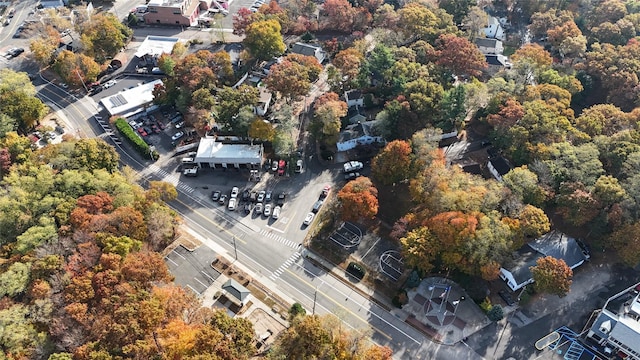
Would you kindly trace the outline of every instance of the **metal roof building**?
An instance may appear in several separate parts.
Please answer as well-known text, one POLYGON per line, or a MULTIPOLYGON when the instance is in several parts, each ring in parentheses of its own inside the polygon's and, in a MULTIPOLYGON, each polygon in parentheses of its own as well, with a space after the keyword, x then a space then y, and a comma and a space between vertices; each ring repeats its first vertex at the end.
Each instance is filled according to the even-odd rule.
POLYGON ((163 81, 159 79, 135 87, 131 89, 125 90, 100 100, 100 104, 107 110, 110 116, 119 115, 127 118, 144 111, 147 105, 151 104, 154 98, 153 94, 153 90, 157 84, 163 85, 163 81))

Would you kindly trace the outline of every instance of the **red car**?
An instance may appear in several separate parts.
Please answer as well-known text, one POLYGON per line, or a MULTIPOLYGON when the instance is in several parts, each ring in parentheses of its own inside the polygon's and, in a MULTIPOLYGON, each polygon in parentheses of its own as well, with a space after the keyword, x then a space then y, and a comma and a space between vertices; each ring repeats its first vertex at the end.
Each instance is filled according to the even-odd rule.
POLYGON ((286 163, 286 161, 282 160, 280 160, 278 164, 278 175, 283 175, 285 171, 286 163))
POLYGON ((143 127, 139 127, 137 130, 140 135, 143 136, 147 136, 148 134, 144 129, 143 127))
POLYGON ((326 198, 328 195, 331 189, 331 186, 329 185, 325 185, 323 189, 321 194, 321 198, 326 198))
POLYGON ((152 123, 151 128, 154 133, 160 133, 161 131, 159 127, 155 124, 153 124, 152 123))

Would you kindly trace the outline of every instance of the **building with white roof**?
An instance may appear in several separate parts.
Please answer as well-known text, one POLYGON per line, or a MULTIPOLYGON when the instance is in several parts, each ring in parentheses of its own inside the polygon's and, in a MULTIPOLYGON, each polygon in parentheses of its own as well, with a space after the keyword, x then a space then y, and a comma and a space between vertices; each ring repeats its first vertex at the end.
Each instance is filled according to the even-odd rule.
POLYGON ((143 42, 139 47, 135 54, 136 57, 141 58, 147 56, 158 57, 164 54, 171 54, 173 49, 174 45, 180 41, 184 41, 179 38, 175 37, 153 36, 147 36, 143 42))
POLYGON ((110 116, 119 115, 127 118, 146 110, 153 101, 154 98, 153 91, 156 85, 161 85, 164 83, 159 79, 135 87, 131 89, 125 90, 118 93, 102 99, 99 103, 109 112, 110 116))
POLYGON ((201 138, 194 161, 199 166, 203 168, 239 168, 243 167, 248 168, 256 168, 261 166, 263 158, 263 145, 235 144, 230 144, 216 141, 216 138, 201 138))

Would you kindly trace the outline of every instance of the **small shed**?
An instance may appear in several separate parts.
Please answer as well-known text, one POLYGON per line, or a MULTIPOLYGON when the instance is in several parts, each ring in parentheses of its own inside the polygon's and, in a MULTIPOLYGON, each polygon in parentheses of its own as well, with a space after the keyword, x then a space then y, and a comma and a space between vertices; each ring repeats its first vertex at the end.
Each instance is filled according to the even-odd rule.
POLYGON ((236 299, 239 300, 242 305, 246 304, 251 294, 249 290, 233 279, 230 279, 222 285, 222 289, 232 296, 236 299))

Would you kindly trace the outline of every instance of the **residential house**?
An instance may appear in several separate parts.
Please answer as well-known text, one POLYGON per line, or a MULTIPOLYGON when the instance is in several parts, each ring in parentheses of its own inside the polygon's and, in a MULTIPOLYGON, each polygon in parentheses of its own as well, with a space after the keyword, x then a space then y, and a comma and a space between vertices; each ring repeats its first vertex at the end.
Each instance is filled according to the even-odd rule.
POLYGON ((640 360, 640 282, 614 295, 608 299, 592 324, 586 336, 587 344, 591 346, 601 354, 603 358, 616 359, 627 359, 640 360))
POLYGON ((348 90, 350 91, 345 91, 344 96, 346 102, 349 108, 354 107, 363 107, 364 103, 364 97, 361 91, 359 90, 348 90))
POLYGON ((530 268, 536 265, 538 259, 543 257, 550 256, 557 259, 562 259, 572 270, 584 263, 589 257, 588 253, 582 249, 576 240, 558 231, 552 231, 525 245, 516 252, 516 256, 511 262, 500 269, 500 278, 505 281, 508 287, 513 291, 519 290, 525 286, 534 282, 530 268))
POLYGON ((292 53, 315 57, 319 63, 323 63, 326 58, 326 54, 320 45, 310 44, 305 43, 297 42, 292 47, 290 52, 292 53))
POLYGON ((506 37, 503 26, 497 18, 493 16, 488 16, 488 23, 484 30, 486 37, 496 39, 503 41, 507 38, 506 37))
POLYGON ((144 17, 145 23, 150 24, 178 25, 181 26, 194 26, 198 25, 198 19, 201 13, 206 13, 212 6, 211 0, 205 0, 201 1, 195 0, 151 0, 147 5, 147 12, 144 17))
POLYGON ((336 144, 338 151, 347 151, 352 149, 359 145, 378 143, 384 143, 385 141, 383 138, 374 134, 373 127, 376 121, 366 121, 347 126, 340 134, 339 140, 336 144))
POLYGON ((491 158, 490 158, 487 164, 487 167, 495 179, 501 182, 503 181, 502 176, 506 175, 512 168, 509 162, 504 157, 500 156, 496 156, 491 158))
POLYGON ((258 104, 254 106, 254 113, 260 116, 265 116, 268 110, 272 100, 272 93, 263 87, 259 87, 259 99, 258 104))
POLYGON ((511 69, 511 64, 506 56, 499 54, 494 55, 492 54, 486 54, 485 59, 488 65, 488 67, 486 71, 489 75, 493 75, 498 72, 504 69, 511 69))
POLYGON ((476 38, 475 43, 478 47, 481 52, 485 55, 501 55, 504 49, 502 41, 496 39, 488 38, 476 38))

